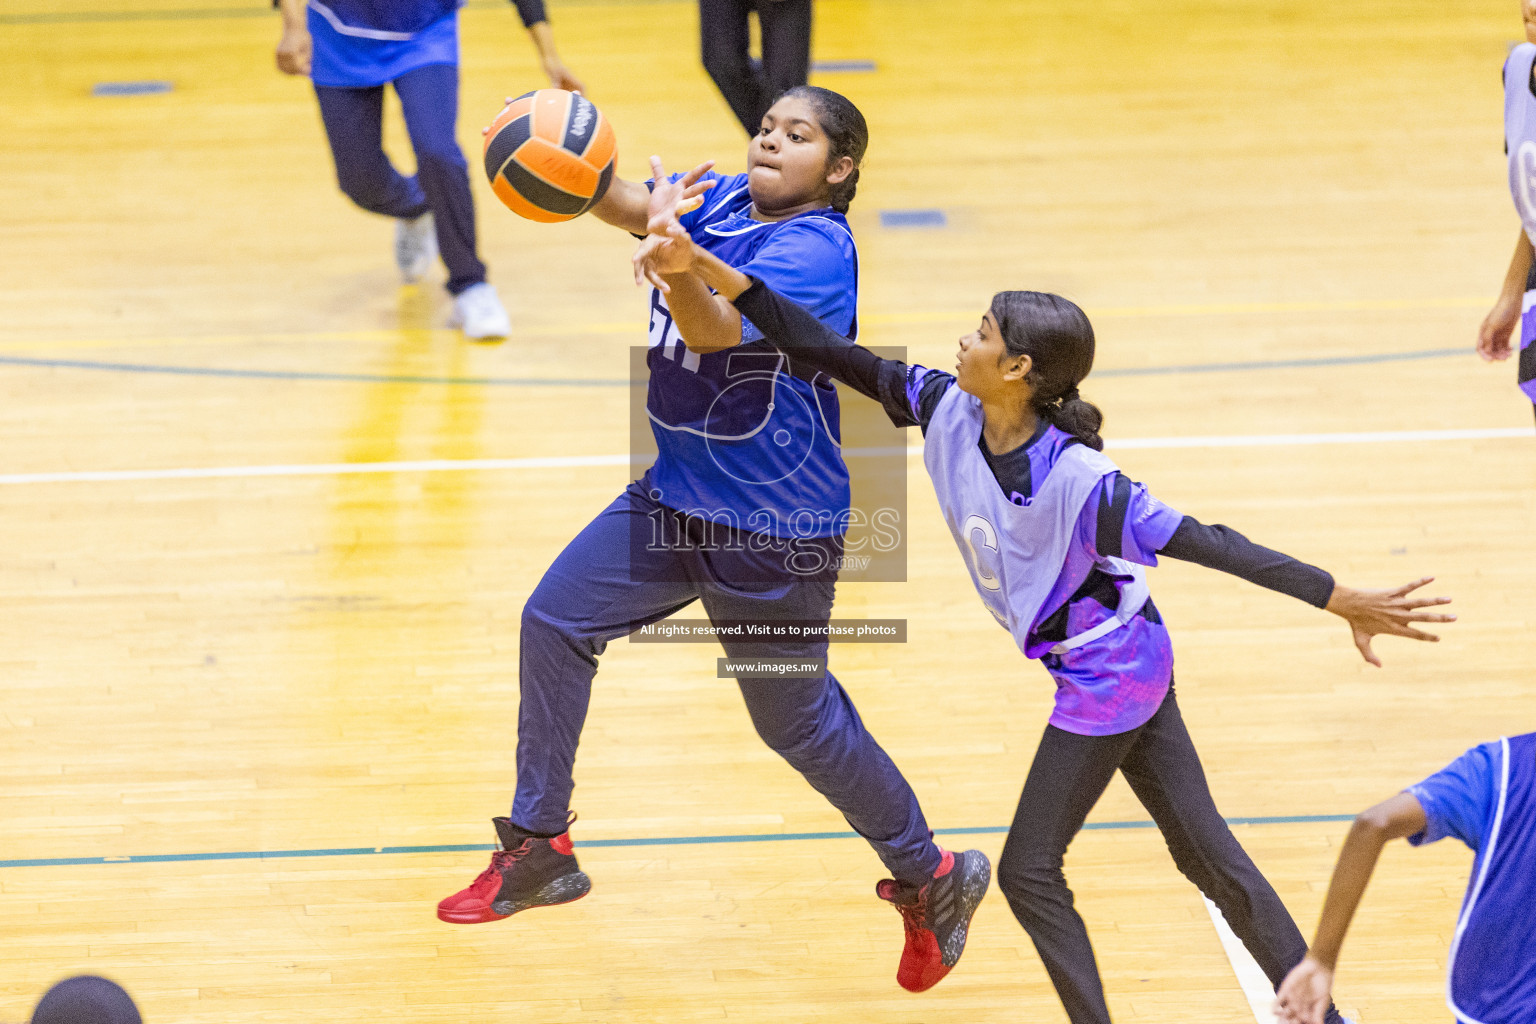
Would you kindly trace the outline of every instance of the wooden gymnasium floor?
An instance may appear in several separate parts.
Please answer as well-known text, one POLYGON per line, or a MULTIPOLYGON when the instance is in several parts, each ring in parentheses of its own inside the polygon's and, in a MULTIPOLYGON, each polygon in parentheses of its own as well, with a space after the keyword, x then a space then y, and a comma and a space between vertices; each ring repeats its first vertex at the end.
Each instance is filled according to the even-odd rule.
MULTIPOLYGON (((45 985, 70 972, 99 971, 125 982, 152 1021, 1004 1022, 1064 1019, 1037 958, 995 890, 981 909, 961 968, 922 998, 894 986, 899 919, 871 895, 880 865, 858 839, 771 837, 845 830, 842 820, 758 742, 710 647, 614 644, 605 658, 578 766, 578 838, 595 893, 579 905, 473 929, 439 924, 432 905, 482 868, 484 852, 375 852, 485 843, 512 790, 519 608, 553 554, 626 483, 622 465, 360 474, 322 468, 339 463, 619 455, 627 444, 626 351, 643 337, 643 302, 628 280, 630 240, 592 220, 552 228, 515 220, 475 181, 484 251, 517 325, 507 344, 473 347, 443 328, 444 295, 396 286, 387 222, 353 210, 335 189, 312 94, 271 69, 277 21, 253 0, 9 0, 0 16, 0 262, 0 1020, 22 1020, 45 985), (170 94, 93 98, 96 82, 170 80, 170 94)), ((1516 236, 1500 151, 1499 65, 1520 24, 1513 0, 1030 2, 818 0, 817 58, 875 62, 875 72, 817 75, 864 106, 874 137, 852 220, 862 248, 864 337, 941 366, 997 288, 1047 287, 1077 298, 1098 323, 1100 371, 1084 390, 1106 408, 1119 462, 1171 504, 1373 585, 1434 573, 1462 617, 1437 647, 1381 641, 1385 672, 1363 666, 1336 619, 1187 564, 1160 568, 1154 590, 1176 639, 1183 706, 1227 815, 1270 820, 1237 829, 1310 935, 1347 815, 1436 769, 1476 741, 1533 728, 1535 443, 1511 365, 1483 366, 1469 350, 1516 236), (881 210, 942 209, 944 229, 882 228, 881 210), (1475 433, 1415 441, 1413 430, 1475 433)), ((835 669, 940 826, 995 855, 1049 705, 1050 687, 978 606, 913 461, 909 583, 843 587, 839 615, 908 618, 910 644, 835 648, 835 669)), ((1253 1015, 1205 909, 1117 781, 1068 863, 1119 1021, 1252 1021, 1253 1015)), ((684 1, 553 3, 563 51, 620 133, 622 173, 639 176, 649 153, 740 168, 744 140, 697 64, 695 7, 684 1)), ((1340 1001, 1369 1022, 1441 1022, 1443 961, 1470 855, 1445 845, 1388 851, 1345 955, 1340 1001)), ((526 39, 504 3, 473 0, 465 13, 461 138, 470 150, 503 97, 541 84, 526 39)))

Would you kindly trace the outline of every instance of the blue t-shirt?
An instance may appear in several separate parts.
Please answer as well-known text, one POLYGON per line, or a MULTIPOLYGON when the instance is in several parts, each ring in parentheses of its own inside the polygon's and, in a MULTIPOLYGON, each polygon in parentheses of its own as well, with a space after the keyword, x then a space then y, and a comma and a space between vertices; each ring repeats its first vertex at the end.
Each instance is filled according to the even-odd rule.
POLYGON ((386 84, 414 70, 436 64, 458 65, 457 0, 421 0, 417 2, 365 3, 354 0, 308 0, 307 21, 313 44, 311 78, 316 86, 343 88, 370 88, 386 84))
MULTIPOLYGON (((839 410, 835 388, 826 375, 797 376, 787 357, 744 318, 741 346, 712 354, 692 353, 685 347, 662 294, 651 290, 648 411, 659 454, 645 481, 655 501, 679 511, 777 537, 824 537, 844 534, 850 493, 848 473, 840 452, 839 410)), ((680 219, 695 242, 729 265, 757 277, 806 308, 831 329, 851 338, 856 333, 857 251, 845 218, 828 207, 776 222, 753 221, 746 175, 709 175, 719 183, 705 195, 705 205, 680 219)))
POLYGON ((1454 837, 1476 852, 1487 832, 1497 805, 1499 781, 1502 768, 1502 746, 1497 740, 1470 749, 1443 769, 1408 789, 1425 811, 1427 827, 1407 840, 1416 846, 1434 842, 1447 837, 1454 837))

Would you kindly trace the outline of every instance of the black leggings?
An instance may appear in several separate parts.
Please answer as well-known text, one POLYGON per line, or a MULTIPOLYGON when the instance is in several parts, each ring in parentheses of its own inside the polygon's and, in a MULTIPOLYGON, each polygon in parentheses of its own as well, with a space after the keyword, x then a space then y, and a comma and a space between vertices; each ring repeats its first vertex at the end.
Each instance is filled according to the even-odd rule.
MULTIPOLYGON (((1139 729, 1107 736, 1083 736, 1048 725, 1031 767, 997 870, 998 882, 1014 913, 1032 939, 1073 1024, 1109 1024, 1110 1019, 1092 947, 1062 870, 1065 852, 1118 768, 1162 832, 1177 866, 1216 906, 1276 987, 1305 954, 1307 945, 1281 900, 1238 843, 1215 805, 1171 688, 1158 711, 1139 729)), ((1339 1024, 1337 1012, 1330 1006, 1328 1023, 1339 1024)))
POLYGON ((763 115, 783 92, 808 81, 812 16, 812 0, 699 0, 702 63, 750 137, 758 134, 763 115), (760 67, 750 60, 748 14, 755 7, 759 19, 762 55, 760 67))

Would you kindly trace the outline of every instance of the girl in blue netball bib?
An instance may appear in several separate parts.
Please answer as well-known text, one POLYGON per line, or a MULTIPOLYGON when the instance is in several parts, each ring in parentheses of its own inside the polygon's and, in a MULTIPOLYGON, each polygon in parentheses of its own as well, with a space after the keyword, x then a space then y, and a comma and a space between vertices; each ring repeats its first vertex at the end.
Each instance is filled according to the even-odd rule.
MULTIPOLYGON (((395 258, 404 283, 420 282, 439 253, 448 271, 447 290, 454 297, 450 323, 475 340, 499 339, 510 333, 510 320, 478 254, 474 209, 466 161, 455 137, 459 81, 458 10, 464 0, 273 0, 283 13, 283 32, 276 51, 277 68, 287 74, 311 77, 342 191, 362 209, 396 219, 395 258), (415 175, 401 175, 381 148, 384 86, 395 88, 418 165, 415 175)), ((553 87, 579 91, 583 87, 558 56, 543 0, 513 0, 553 87)))
POLYGON ((1475 746, 1439 772, 1357 816, 1338 858, 1315 939, 1304 961, 1292 970, 1278 990, 1279 1019, 1290 1024, 1320 1024, 1328 1004, 1341 945, 1385 843, 1402 837, 1415 847, 1453 836, 1476 853, 1448 956, 1446 999, 1456 1020, 1465 1024, 1526 1024, 1536 1019, 1536 821, 1536 733, 1527 733, 1475 746))
POLYGON ((1204 525, 1162 504, 1101 454, 1100 412, 1078 395, 1078 385, 1092 367, 1093 330, 1080 308, 1056 295, 1008 291, 995 296, 978 330, 962 339, 954 375, 881 358, 831 331, 766 284, 716 260, 660 215, 636 259, 637 275, 674 290, 689 276, 717 290, 787 353, 802 374, 826 373, 881 403, 895 424, 923 428, 925 460, 943 513, 983 602, 1028 658, 1040 659, 1056 683, 1055 709, 1034 759, 998 867, 999 886, 1035 944, 1074 1024, 1106 1024, 1110 1020, 1091 945, 1062 873, 1065 851, 1118 769, 1161 829, 1179 869, 1214 902, 1275 985, 1302 959, 1307 947, 1285 907, 1238 843, 1216 808, 1174 696, 1172 647, 1143 573, 1162 554, 1217 568, 1329 610, 1348 620, 1363 657, 1379 665, 1369 643, 1377 632, 1434 640, 1411 623, 1451 619, 1422 609, 1446 600, 1409 597, 1426 579, 1387 592, 1338 587, 1327 572, 1253 543, 1229 527, 1204 525))
MULTIPOLYGON (((607 644, 699 601, 716 628, 775 621, 825 626, 830 615, 849 504, 849 476, 839 451, 837 395, 828 381, 804 376, 735 307, 696 281, 650 295, 647 410, 659 452, 653 466, 581 532, 553 563, 522 611, 516 793, 509 817, 494 818, 500 849, 471 886, 439 903, 438 918, 453 923, 492 922, 527 908, 572 901, 589 890, 567 834, 573 763, 598 661, 607 644)), ((641 235, 652 217, 697 197, 704 202, 681 218, 680 228, 723 261, 773 283, 840 339, 854 335, 858 263, 846 218, 867 140, 864 118, 850 101, 827 90, 803 86, 784 95, 771 107, 749 149, 747 173, 720 177, 703 165, 680 177, 657 176, 650 184, 615 180, 593 212, 607 223, 641 235)), ((949 853, 936 846, 912 789, 863 725, 847 693, 823 666, 794 675, 741 675, 737 682, 756 730, 865 836, 894 877, 880 888, 905 906, 906 940, 897 981, 914 992, 936 984, 960 958, 971 916, 990 880, 990 865, 980 852, 949 853)), ((746 634, 721 637, 728 656, 826 666, 827 633, 811 629, 809 637, 761 640, 746 634)))
POLYGON ((1536 265, 1533 261, 1533 241, 1536 237, 1536 0, 1520 0, 1527 41, 1512 48, 1503 67, 1505 146, 1507 156, 1509 187, 1522 227, 1498 300, 1480 327, 1477 350, 1484 360, 1506 360, 1511 356, 1511 336, 1519 330, 1517 379, 1521 389, 1531 401, 1536 402, 1536 308, 1536 265))

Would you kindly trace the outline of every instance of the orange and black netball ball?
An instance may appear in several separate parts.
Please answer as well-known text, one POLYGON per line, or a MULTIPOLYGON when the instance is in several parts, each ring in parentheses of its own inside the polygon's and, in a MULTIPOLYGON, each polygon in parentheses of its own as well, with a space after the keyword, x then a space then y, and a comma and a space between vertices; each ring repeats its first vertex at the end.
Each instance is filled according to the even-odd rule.
POLYGON ((611 183, 616 157, 616 139, 611 126, 594 104, 580 95, 557 89, 542 89, 524 94, 507 105, 485 133, 484 159, 487 176, 497 197, 516 214, 538 222, 562 222, 583 214, 601 199, 611 183))

